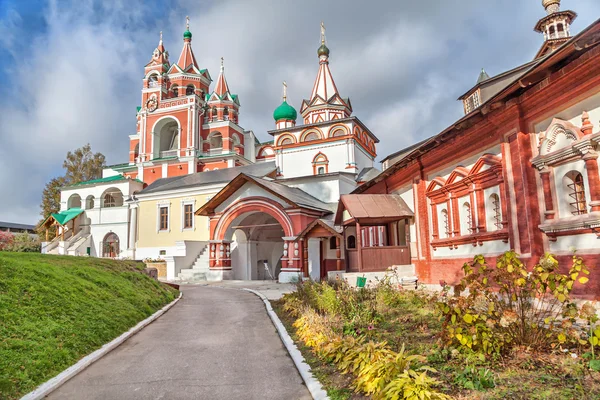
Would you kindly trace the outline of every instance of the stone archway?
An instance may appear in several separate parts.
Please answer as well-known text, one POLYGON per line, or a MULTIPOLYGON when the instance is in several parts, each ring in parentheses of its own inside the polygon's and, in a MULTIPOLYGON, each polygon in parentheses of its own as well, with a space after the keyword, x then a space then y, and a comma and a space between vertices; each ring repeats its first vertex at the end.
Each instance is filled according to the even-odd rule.
POLYGON ((119 241, 119 237, 113 232, 108 232, 105 236, 102 242, 102 257, 111 258, 118 258, 120 251, 119 241))
POLYGON ((211 231, 210 260, 210 268, 209 279, 268 279, 277 278, 281 281, 289 281, 288 275, 297 279, 301 273, 300 267, 299 250, 294 242, 292 221, 286 212, 280 204, 267 198, 259 197, 249 197, 232 204, 219 216, 211 231))

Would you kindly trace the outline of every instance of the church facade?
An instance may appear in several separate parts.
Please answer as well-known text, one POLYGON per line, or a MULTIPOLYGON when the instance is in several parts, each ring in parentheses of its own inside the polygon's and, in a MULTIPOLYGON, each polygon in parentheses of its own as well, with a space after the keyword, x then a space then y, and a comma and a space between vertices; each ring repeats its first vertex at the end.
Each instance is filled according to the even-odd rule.
MULTIPOLYGON (((570 28, 577 15, 560 9, 560 0, 543 0, 546 14, 534 27, 544 40, 535 58, 511 70, 490 77, 483 69, 475 85, 460 97, 465 115, 445 130, 382 159, 383 173, 374 168, 378 138, 353 114, 350 100, 340 95, 329 66, 330 53, 322 26, 317 75, 310 97, 302 102, 298 111, 289 104, 285 82, 282 103, 274 112, 273 140, 263 143, 240 125, 240 98, 230 91, 223 62, 213 90, 211 75, 197 63, 192 48, 192 35, 188 26, 179 60, 172 64, 161 39, 145 69, 136 134, 129 136, 130 162, 110 167, 101 181, 85 183, 101 194, 119 178, 126 186, 119 208, 123 228, 118 234, 121 245, 118 251, 96 251, 92 247, 108 248, 105 237, 90 237, 86 243, 78 231, 88 212, 87 205, 77 209, 70 200, 82 187, 64 188, 61 211, 70 217, 55 216, 45 223, 59 226, 57 237, 47 242, 51 253, 70 248, 72 253, 135 258, 161 258, 167 261, 167 279, 278 279, 285 282, 303 278, 324 279, 332 271, 363 274, 381 273, 391 266, 413 266, 421 283, 455 282, 462 276, 461 265, 478 254, 493 257, 513 248, 531 265, 547 251, 557 255, 562 263, 568 263, 575 249, 591 267, 600 261, 600 179, 597 160, 600 135, 600 20, 573 36, 570 28), (79 240, 81 249, 91 242, 92 251, 73 250, 79 240)), ((91 212, 113 202, 97 197, 91 212)), ((587 287, 591 294, 600 288, 587 287)))

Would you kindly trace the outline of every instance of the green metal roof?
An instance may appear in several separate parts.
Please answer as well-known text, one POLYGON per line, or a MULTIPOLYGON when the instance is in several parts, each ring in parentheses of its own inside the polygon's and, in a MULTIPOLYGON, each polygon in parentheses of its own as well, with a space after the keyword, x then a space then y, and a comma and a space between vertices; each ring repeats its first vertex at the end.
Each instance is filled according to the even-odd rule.
MULTIPOLYGON (((92 185, 90 184, 107 183, 111 182, 124 181, 129 179, 122 175, 114 175, 116 176, 111 176, 109 177, 96 179, 83 182, 79 182, 71 186, 92 185)), ((143 183, 143 182, 137 179, 133 179, 133 180, 138 182, 143 183)))
POLYGON ((84 212, 84 210, 80 208, 71 208, 64 211, 62 211, 58 213, 52 213, 51 216, 60 224, 64 226, 66 223, 72 220, 84 212))

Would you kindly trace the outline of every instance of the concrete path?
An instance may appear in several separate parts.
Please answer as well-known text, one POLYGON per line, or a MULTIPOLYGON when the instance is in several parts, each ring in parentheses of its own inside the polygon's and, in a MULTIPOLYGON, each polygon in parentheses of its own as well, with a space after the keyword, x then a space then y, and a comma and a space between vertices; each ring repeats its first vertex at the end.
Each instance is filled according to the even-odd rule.
POLYGON ((75 377, 50 395, 49 399, 228 399, 312 399, 265 311, 264 303, 256 295, 243 291, 191 285, 182 287, 183 297, 171 310, 103 358, 75 377))

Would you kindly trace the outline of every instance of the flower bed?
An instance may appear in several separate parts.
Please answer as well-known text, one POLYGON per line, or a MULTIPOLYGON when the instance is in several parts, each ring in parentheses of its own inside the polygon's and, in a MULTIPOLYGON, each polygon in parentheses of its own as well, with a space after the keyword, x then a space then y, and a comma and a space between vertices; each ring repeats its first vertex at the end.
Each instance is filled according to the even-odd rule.
POLYGON ((569 294, 574 285, 587 282, 587 267, 576 257, 569 273, 561 275, 553 258, 544 258, 532 273, 526 272, 514 253, 508 253, 492 268, 480 257, 465 266, 467 273, 457 292, 469 288, 469 296, 452 296, 448 288, 443 292, 405 291, 387 280, 365 289, 353 289, 341 281, 332 284, 308 282, 298 284, 298 289, 275 304, 275 308, 307 359, 317 377, 321 380, 332 399, 365 398, 412 398, 435 399, 454 398, 477 399, 544 399, 593 399, 600 398, 600 374, 595 371, 594 346, 599 342, 600 332, 590 303, 579 309, 570 304, 569 294), (540 316, 536 329, 530 323, 525 333, 520 325, 528 300, 544 297, 555 307, 556 313, 541 315, 534 310, 532 315, 540 316), (508 304, 513 300, 512 295, 516 289, 518 306, 512 309, 503 303, 503 311, 488 317, 489 305, 501 286, 512 281, 508 304), (480 291, 488 295, 488 302, 483 301, 469 281, 481 285, 480 291), (575 320, 588 334, 577 332, 570 326, 575 320), (491 273, 479 271, 483 264, 491 273), (483 285, 484 274, 491 280, 483 285))

